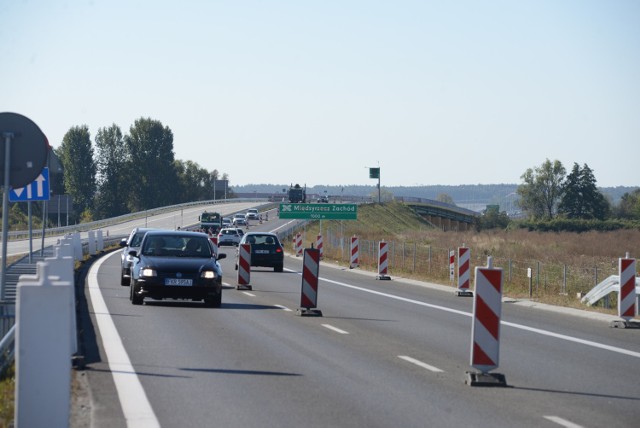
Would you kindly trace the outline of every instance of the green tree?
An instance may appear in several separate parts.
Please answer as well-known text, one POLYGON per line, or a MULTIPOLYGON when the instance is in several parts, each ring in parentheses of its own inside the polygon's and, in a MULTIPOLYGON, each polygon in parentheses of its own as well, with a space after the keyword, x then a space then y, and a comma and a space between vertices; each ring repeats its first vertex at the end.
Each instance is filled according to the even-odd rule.
POLYGON ((126 203, 129 186, 128 181, 128 171, 127 152, 122 133, 119 127, 114 124, 107 128, 99 128, 95 140, 97 155, 97 183, 98 191, 95 202, 95 210, 97 218, 106 218, 124 214, 129 211, 126 203))
POLYGON ((603 220, 609 216, 610 211, 610 207, 608 202, 604 196, 598 189, 596 185, 596 180, 592 170, 585 163, 581 169, 575 162, 572 171, 567 177, 564 183, 563 194, 562 199, 558 207, 558 213, 572 219, 594 219, 603 220))
POLYGON ((174 163, 173 140, 173 135, 171 130, 159 121, 148 118, 140 118, 131 126, 129 135, 125 137, 125 141, 131 170, 129 181, 134 190, 129 194, 128 205, 133 212, 173 204, 179 199, 177 177, 174 163))
POLYGON ((548 158, 542 165, 533 169, 529 168, 521 177, 524 183, 518 187, 517 192, 520 197, 519 206, 532 217, 538 219, 550 219, 554 217, 556 213, 557 206, 562 197, 563 187, 566 171, 560 161, 556 160, 552 163, 548 158))
POLYGON ((190 161, 186 161, 176 160, 174 163, 180 189, 180 199, 176 202, 187 202, 211 199, 213 194, 211 174, 205 169, 200 167, 197 163, 190 161))
POLYGON ((622 196, 621 200, 616 209, 616 216, 623 219, 629 219, 640 220, 640 188, 630 192, 632 193, 627 192, 622 196))
POLYGON ((500 212, 498 206, 491 206, 486 209, 478 220, 477 225, 477 230, 497 229, 506 229, 510 222, 510 219, 505 211, 500 212))
POLYGON ((93 208, 93 200, 96 190, 96 168, 93 149, 91 143, 89 130, 86 125, 71 128, 65 135, 62 143, 59 149, 59 157, 64 170, 64 186, 67 194, 72 197, 76 213, 80 213, 93 208))

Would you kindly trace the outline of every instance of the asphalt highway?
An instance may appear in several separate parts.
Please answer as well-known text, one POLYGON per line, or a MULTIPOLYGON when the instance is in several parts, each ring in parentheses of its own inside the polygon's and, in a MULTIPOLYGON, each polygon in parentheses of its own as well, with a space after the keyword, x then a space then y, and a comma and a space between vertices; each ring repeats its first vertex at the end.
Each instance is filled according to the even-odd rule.
MULTIPOLYGON (((206 308, 199 302, 145 300, 144 306, 133 306, 129 300, 129 287, 119 285, 120 251, 105 255, 90 266, 85 285, 88 315, 84 323, 87 359, 86 377, 91 393, 91 420, 95 427, 140 426, 311 427, 451 427, 458 426, 491 427, 536 426, 547 427, 635 427, 640 417, 640 330, 609 328, 610 317, 549 308, 524 302, 506 301, 502 304, 500 364, 493 372, 505 375, 507 387, 473 387, 465 383, 470 367, 472 298, 456 296, 450 287, 392 277, 391 281, 378 281, 374 274, 321 262, 317 301, 322 317, 300 317, 302 258, 286 256, 284 273, 255 267, 251 272, 252 291, 236 290, 235 247, 223 247, 224 290, 221 309, 206 308)), ((270 214, 271 221, 254 227, 273 231, 284 223, 270 214)))

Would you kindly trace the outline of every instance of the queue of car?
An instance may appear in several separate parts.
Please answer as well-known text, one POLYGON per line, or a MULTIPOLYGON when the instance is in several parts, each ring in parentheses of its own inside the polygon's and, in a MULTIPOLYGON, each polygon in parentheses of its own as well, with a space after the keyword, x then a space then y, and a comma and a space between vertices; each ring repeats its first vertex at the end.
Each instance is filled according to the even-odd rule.
MULTIPOLYGON (((205 233, 182 230, 170 230, 141 227, 132 230, 127 238, 123 238, 119 244, 122 248, 120 282, 122 286, 130 286, 130 302, 135 305, 143 304, 145 297, 156 300, 171 299, 202 300, 207 307, 220 307, 222 298, 222 269, 218 261, 226 258, 226 254, 215 251, 209 235, 205 233)), ((239 227, 233 227, 247 224, 247 219, 260 219, 258 210, 252 209, 244 213, 236 213, 217 234, 218 246, 237 246, 244 243, 251 244, 251 266, 272 268, 276 272, 282 272, 284 264, 284 249, 276 234, 268 232, 245 232, 239 227)), ((238 252, 236 251, 236 271, 238 268, 238 252)))

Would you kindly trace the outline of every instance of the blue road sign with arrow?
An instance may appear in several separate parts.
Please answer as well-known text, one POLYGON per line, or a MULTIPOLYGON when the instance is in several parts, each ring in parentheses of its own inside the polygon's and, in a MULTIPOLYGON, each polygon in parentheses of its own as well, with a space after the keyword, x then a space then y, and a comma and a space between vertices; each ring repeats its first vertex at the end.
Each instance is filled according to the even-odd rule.
POLYGON ((42 171, 34 181, 24 187, 18 188, 12 188, 9 193, 9 201, 12 202, 37 201, 46 201, 50 200, 49 170, 48 167, 44 167, 42 171))

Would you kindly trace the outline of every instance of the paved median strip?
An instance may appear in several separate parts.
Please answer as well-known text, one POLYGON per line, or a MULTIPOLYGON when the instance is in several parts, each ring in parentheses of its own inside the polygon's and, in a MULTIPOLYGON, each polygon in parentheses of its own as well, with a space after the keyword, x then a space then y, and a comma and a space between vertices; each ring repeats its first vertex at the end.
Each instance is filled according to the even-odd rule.
POLYGON ((419 360, 413 358, 408 356, 400 355, 397 357, 399 358, 406 361, 411 363, 435 373, 443 372, 444 371, 434 366, 432 366, 419 360))

